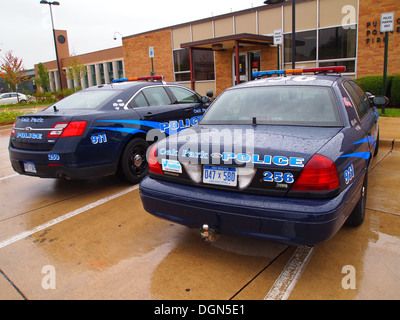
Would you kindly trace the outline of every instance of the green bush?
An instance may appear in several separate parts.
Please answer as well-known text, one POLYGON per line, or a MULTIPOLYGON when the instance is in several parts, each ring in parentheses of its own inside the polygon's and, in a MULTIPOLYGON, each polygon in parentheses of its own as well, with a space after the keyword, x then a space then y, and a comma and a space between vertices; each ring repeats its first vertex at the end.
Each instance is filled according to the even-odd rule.
MULTIPOLYGON (((400 75, 394 75, 396 76, 389 75, 387 78, 387 86, 385 95, 391 100, 388 106, 395 107, 400 107, 400 75)), ((383 76, 367 76, 365 77, 359 78, 355 80, 364 90, 371 93, 375 95, 382 95, 383 87, 383 76)))
POLYGON ((390 105, 400 107, 400 75, 395 75, 397 76, 393 76, 391 83, 390 96, 390 105))
POLYGON ((355 80, 363 89, 363 90, 371 93, 375 95, 382 95, 383 83, 383 76, 368 76, 360 78, 359 78, 355 80))

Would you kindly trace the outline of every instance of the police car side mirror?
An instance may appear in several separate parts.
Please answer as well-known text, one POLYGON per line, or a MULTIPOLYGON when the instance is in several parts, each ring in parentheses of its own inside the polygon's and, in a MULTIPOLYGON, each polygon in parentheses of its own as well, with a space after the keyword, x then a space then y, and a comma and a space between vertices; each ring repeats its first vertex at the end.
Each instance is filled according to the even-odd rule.
POLYGON ((205 104, 206 104, 210 102, 210 98, 207 96, 202 96, 201 99, 202 103, 205 104))
POLYGON ((375 96, 373 99, 373 104, 376 106, 382 106, 386 105, 389 101, 389 99, 387 97, 383 96, 375 96))

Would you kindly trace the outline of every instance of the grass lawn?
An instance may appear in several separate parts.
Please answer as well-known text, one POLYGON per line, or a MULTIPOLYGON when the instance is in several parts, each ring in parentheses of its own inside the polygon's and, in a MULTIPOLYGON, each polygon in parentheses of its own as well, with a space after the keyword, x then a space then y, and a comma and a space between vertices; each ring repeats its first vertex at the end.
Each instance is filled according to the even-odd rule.
POLYGON ((400 108, 386 108, 385 110, 385 114, 382 114, 382 110, 380 108, 379 110, 379 114, 380 116, 389 117, 400 117, 400 108))
POLYGON ((49 105, 45 105, 37 103, 29 103, 31 104, 16 105, 12 105, 0 106, 0 126, 2 125, 6 125, 13 124, 15 120, 18 116, 30 113, 34 113, 48 106, 49 105))

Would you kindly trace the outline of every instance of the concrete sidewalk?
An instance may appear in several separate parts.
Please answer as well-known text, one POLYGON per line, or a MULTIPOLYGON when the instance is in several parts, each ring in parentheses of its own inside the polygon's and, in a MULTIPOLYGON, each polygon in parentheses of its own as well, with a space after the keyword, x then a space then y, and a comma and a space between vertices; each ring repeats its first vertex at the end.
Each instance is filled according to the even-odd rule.
POLYGON ((391 144, 392 144, 395 139, 394 145, 397 150, 400 146, 400 118, 385 117, 381 117, 379 118, 380 130, 380 143, 382 143, 382 145, 391 144))

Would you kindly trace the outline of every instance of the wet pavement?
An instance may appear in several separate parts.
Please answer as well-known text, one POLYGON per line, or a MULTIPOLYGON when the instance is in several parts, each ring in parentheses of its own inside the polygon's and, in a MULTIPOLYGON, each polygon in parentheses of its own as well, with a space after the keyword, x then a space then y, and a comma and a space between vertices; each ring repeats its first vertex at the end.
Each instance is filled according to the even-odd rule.
POLYGON ((129 299, 183 300, 204 299, 210 300, 315 299, 400 299, 400 142, 400 119, 381 118, 381 142, 379 154, 370 167, 366 222, 358 228, 344 226, 332 240, 312 247, 298 247, 223 234, 216 243, 205 244, 197 231, 156 218, 144 211, 140 200, 138 187, 126 184, 113 177, 81 181, 68 181, 36 178, 16 175, 10 167, 7 151, 9 128, 0 128, 0 299, 22 300, 49 299, 129 299))

